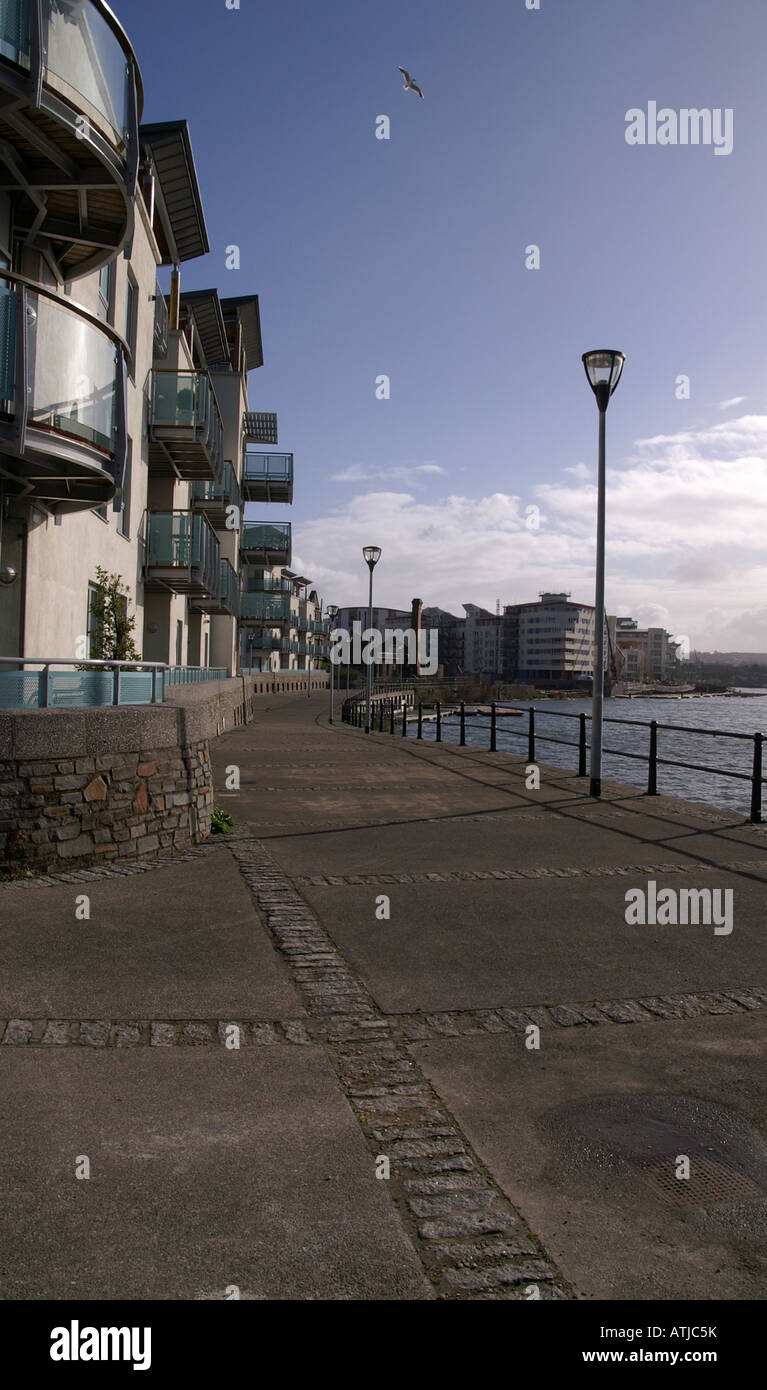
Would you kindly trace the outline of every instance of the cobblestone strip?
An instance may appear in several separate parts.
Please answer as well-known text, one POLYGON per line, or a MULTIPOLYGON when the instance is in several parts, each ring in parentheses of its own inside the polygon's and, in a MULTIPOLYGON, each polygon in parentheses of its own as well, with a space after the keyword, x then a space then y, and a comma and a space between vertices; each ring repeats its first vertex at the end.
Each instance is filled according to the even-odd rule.
POLYGON ((491 880, 598 878, 626 876, 639 877, 648 874, 670 874, 706 872, 734 873, 744 871, 761 871, 767 873, 767 856, 761 859, 735 862, 718 865, 677 862, 657 864, 584 866, 565 868, 539 868, 460 871, 441 873, 403 873, 336 875, 314 874, 295 877, 292 881, 299 887, 367 886, 473 882, 491 880))
POLYGON ((103 1048, 188 1046, 245 1047, 280 1044, 305 1045, 313 1041, 302 1020, 249 1020, 237 1019, 215 1020, 58 1020, 17 1018, 0 1021, 0 1038, 2 1044, 37 1046, 45 1045, 99 1047, 103 1048))
POLYGON ((232 846, 232 852, 279 951, 286 960, 312 1019, 316 1021, 342 1088, 371 1149, 371 1182, 384 1158, 390 1167, 387 1187, 426 1272, 440 1297, 454 1299, 479 1297, 560 1299, 571 1296, 559 1272, 480 1162, 442 1102, 424 1078, 409 1053, 299 894, 257 840, 232 846))
POLYGON ((491 1033, 523 1033, 530 1023, 560 1029, 575 1027, 699 1018, 727 1013, 742 1014, 767 1008, 767 989, 761 986, 704 993, 641 997, 631 999, 532 1006, 506 1007, 400 1015, 389 1017, 393 1035, 407 1042, 454 1038, 491 1033))
POLYGON ((383 1017, 390 1037, 405 1043, 476 1035, 522 1032, 531 1023, 562 1028, 703 1017, 728 1013, 745 1013, 767 1008, 767 988, 751 986, 736 990, 669 996, 649 996, 636 999, 505 1007, 382 1016, 367 1020, 331 1015, 292 1020, 210 1019, 158 1020, 80 1020, 20 1019, 0 1020, 0 1043, 10 1045, 44 1046, 48 1045, 116 1048, 136 1046, 232 1046, 233 1028, 237 1028, 237 1046, 326 1044, 377 1036, 378 1020, 383 1017))

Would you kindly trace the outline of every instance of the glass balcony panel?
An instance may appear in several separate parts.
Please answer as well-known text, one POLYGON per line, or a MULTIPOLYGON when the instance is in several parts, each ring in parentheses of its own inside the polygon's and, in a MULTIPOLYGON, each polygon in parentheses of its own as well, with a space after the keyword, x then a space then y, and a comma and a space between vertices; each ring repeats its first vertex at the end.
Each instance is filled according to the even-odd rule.
POLYGON ((282 622, 289 621, 291 617, 290 600, 286 597, 274 597, 264 593, 252 592, 246 592, 241 595, 240 606, 240 616, 244 620, 271 622, 282 622))
POLYGON ((47 298, 30 293, 27 298, 27 370, 30 401, 28 424, 47 427, 63 434, 71 435, 112 454, 115 450, 118 352, 111 339, 94 324, 79 315, 47 298))
POLYGON ((199 423, 197 412, 197 373, 154 372, 153 381, 153 397, 152 406, 153 424, 158 425, 193 428, 199 423))
POLYGON ((3 0, 0 4, 0 54, 21 66, 30 67, 30 0, 3 0))
POLYGON ((282 525, 274 524, 256 523, 243 526, 241 548, 247 550, 275 552, 285 556, 289 556, 291 541, 291 527, 290 522, 282 525))
POLYGON ((130 83, 133 79, 132 67, 116 34, 100 11, 86 0, 42 0, 43 41, 46 69, 75 92, 108 122, 121 141, 127 140, 130 103, 129 97, 130 83))
POLYGON ((245 479, 290 481, 293 476, 293 454, 263 453, 257 453, 246 450, 244 474, 245 479))

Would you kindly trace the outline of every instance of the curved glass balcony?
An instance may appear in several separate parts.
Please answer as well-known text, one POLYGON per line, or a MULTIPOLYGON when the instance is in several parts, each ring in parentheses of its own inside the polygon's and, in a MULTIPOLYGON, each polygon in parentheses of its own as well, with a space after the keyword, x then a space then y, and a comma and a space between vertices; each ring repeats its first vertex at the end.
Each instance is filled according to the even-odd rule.
POLYGON ((0 271, 0 440, 4 456, 0 462, 7 489, 61 511, 74 511, 108 504, 122 480, 126 449, 125 420, 125 386, 127 347, 113 329, 77 305, 11 272, 0 271))
POLYGON ((224 470, 223 447, 223 424, 209 377, 205 372, 155 369, 152 373, 149 439, 149 465, 155 473, 179 477, 183 480, 212 482, 222 487, 224 470))
POLYGON ((104 0, 1 0, 0 11, 0 137, 3 161, 17 195, 14 211, 15 230, 30 235, 34 245, 46 245, 56 260, 63 280, 71 280, 100 267, 122 249, 132 234, 139 146, 138 126, 142 102, 141 78, 132 45, 104 0))

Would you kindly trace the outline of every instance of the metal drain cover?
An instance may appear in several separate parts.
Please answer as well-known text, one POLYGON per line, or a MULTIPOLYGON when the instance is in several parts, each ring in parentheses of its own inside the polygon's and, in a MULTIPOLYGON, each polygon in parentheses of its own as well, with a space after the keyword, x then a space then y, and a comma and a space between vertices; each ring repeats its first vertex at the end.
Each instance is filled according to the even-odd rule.
POLYGON ((580 1175, 587 1181, 616 1182, 618 1190, 628 1195, 625 1181, 640 1181, 648 1194, 679 1210, 710 1210, 720 1219, 726 1206, 731 1214, 736 1207, 758 1203, 767 1210, 767 1150, 762 1133, 730 1107, 684 1095, 610 1095, 570 1101, 550 1112, 539 1121, 569 1176, 580 1175), (686 1155, 690 1163, 690 1178, 677 1178, 677 1156, 686 1155))
POLYGON ((627 1161, 640 1173, 659 1196, 676 1207, 687 1209, 758 1199, 764 1196, 763 1190, 751 1177, 729 1163, 698 1153, 689 1154, 690 1164, 690 1178, 677 1177, 677 1154, 671 1154, 649 1158, 642 1156, 628 1156, 627 1161))

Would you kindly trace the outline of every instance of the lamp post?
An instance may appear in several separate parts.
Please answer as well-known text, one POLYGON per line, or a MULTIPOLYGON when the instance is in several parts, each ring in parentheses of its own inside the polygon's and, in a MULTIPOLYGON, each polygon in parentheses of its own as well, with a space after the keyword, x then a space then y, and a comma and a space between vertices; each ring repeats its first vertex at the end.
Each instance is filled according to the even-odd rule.
MULTIPOLYGON (((373 571, 381 555, 381 549, 376 546, 365 546, 363 550, 363 555, 369 569, 368 631, 372 630, 373 606, 373 571)), ((372 662, 368 662, 367 670, 366 693, 366 711, 365 732, 369 735, 371 728, 372 679, 372 662)))
POLYGON ((606 412, 611 397, 619 382, 625 360, 625 354, 612 350, 593 350, 583 355, 582 359, 588 380, 596 399, 599 412, 599 452, 595 616, 595 652, 592 680, 592 710, 590 795, 597 798, 601 796, 601 779, 603 731, 605 590, 605 458, 606 412))
POLYGON ((336 605, 328 605, 326 609, 326 613, 330 623, 328 631, 329 640, 328 653, 330 685, 330 702, 329 723, 333 725, 334 719, 334 703, 333 699, 334 683, 333 665, 330 640, 331 635, 332 625, 338 614, 339 610, 336 605))

